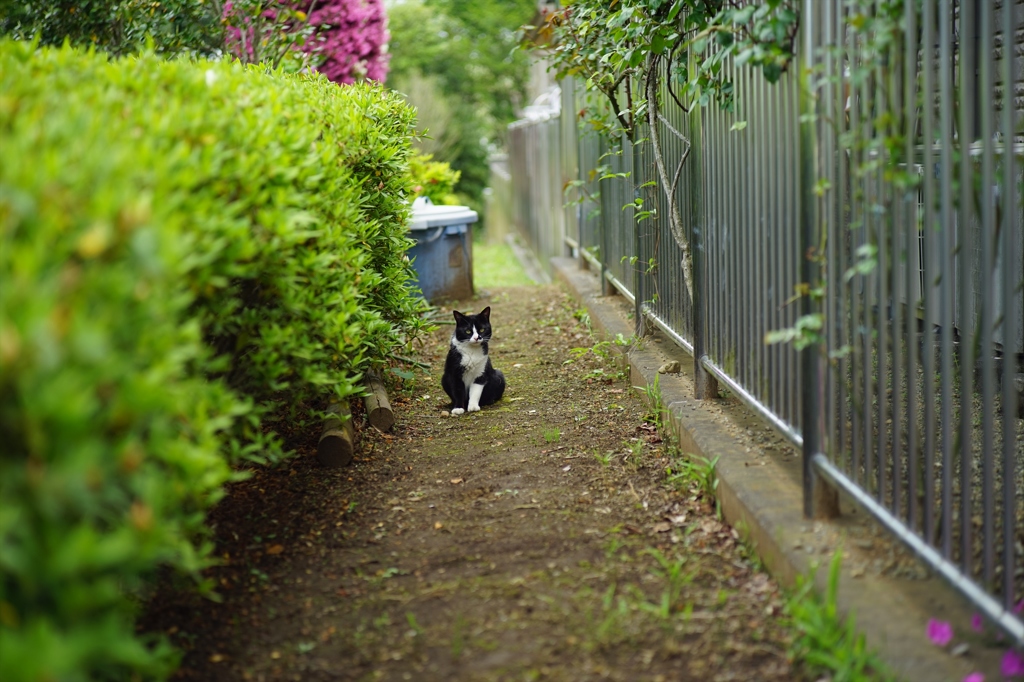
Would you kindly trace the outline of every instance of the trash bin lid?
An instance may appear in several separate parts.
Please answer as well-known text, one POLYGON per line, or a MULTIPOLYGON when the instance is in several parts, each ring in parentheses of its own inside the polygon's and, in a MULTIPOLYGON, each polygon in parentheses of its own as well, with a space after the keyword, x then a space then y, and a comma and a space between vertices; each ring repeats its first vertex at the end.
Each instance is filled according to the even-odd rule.
POLYGON ((413 202, 411 219, 408 228, 412 230, 424 230, 430 228, 442 226, 460 225, 478 222, 478 214, 474 211, 465 206, 439 205, 434 205, 428 197, 419 197, 413 202))

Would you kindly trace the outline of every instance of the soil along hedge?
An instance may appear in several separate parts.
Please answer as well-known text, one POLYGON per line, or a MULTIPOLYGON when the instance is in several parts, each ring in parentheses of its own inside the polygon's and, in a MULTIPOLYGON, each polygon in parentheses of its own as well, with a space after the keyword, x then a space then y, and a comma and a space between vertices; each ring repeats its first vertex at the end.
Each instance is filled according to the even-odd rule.
POLYGON ((217 498, 235 457, 281 454, 261 419, 274 405, 323 398, 341 399, 360 392, 359 375, 419 330, 419 302, 409 295, 404 224, 407 209, 409 138, 414 115, 399 97, 373 85, 340 87, 321 77, 293 77, 225 63, 168 62, 151 55, 117 61, 69 49, 37 50, 26 44, 0 42, 0 401, 0 680, 115 679, 132 672, 161 678, 174 666, 175 654, 166 644, 134 635, 133 596, 160 565, 195 575, 209 559, 203 536, 204 512, 217 498))

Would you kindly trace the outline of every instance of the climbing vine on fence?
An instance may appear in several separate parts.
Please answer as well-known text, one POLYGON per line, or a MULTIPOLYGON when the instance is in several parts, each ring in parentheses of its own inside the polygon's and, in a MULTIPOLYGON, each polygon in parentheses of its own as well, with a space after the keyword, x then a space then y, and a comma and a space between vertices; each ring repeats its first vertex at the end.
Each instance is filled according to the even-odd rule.
POLYGON ((760 69, 767 80, 775 83, 791 64, 799 20, 796 0, 768 0, 750 3, 727 0, 577 0, 548 15, 541 26, 525 27, 531 42, 548 49, 553 70, 561 78, 578 78, 591 93, 598 93, 607 105, 588 107, 581 113, 593 127, 616 139, 622 136, 635 143, 639 122, 647 122, 660 183, 670 208, 669 222, 674 239, 684 254, 681 265, 688 292, 692 295, 692 258, 676 198, 676 189, 689 154, 690 140, 667 125, 668 129, 683 140, 685 151, 673 170, 667 166, 658 123, 668 123, 660 112, 663 81, 672 103, 687 112, 715 101, 730 111, 734 105, 734 88, 723 67, 728 60, 760 69))

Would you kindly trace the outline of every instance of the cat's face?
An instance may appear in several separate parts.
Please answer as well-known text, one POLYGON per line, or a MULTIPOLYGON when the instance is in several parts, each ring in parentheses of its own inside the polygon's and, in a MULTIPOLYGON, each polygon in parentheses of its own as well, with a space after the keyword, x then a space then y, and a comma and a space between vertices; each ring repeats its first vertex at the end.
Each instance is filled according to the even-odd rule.
POLYGON ((479 343, 491 340, 491 326, 489 320, 490 307, 488 306, 480 314, 464 314, 457 311, 453 311, 456 323, 455 334, 456 340, 460 342, 479 343))

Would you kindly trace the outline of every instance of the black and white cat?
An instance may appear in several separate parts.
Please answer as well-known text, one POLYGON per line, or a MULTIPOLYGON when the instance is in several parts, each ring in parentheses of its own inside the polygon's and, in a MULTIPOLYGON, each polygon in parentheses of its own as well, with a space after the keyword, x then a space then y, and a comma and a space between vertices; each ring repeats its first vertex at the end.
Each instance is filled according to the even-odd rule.
POLYGON ((460 415, 466 412, 474 412, 501 399, 505 388, 505 378, 499 370, 494 369, 488 355, 488 343, 491 337, 490 310, 489 305, 480 314, 468 315, 453 310, 456 323, 445 365, 441 385, 451 400, 451 415, 460 415))

